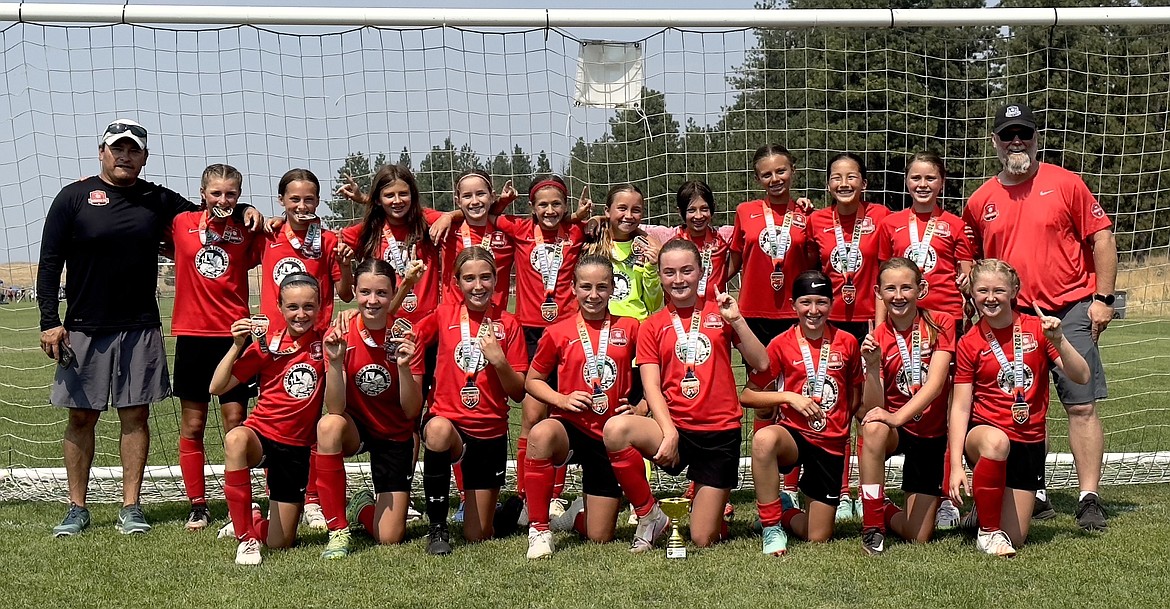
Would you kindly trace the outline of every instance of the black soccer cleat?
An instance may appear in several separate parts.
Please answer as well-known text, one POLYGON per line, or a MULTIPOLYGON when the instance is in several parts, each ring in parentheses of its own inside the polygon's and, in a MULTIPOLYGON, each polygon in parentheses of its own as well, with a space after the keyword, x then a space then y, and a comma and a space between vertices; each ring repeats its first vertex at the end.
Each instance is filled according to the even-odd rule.
POLYGON ((1108 526, 1104 509, 1097 494, 1091 492, 1079 501, 1075 514, 1078 526, 1083 530, 1090 532, 1102 532, 1107 530, 1108 526))
POLYGON ((1035 498, 1032 516, 1032 519, 1040 521, 1053 519, 1058 515, 1047 498, 1043 499, 1035 498))
POLYGON ((862 547, 866 554, 872 556, 879 556, 883 554, 884 550, 884 534, 876 528, 867 528, 862 533, 862 547))
POLYGON ((450 543, 450 533, 446 523, 437 523, 431 525, 429 533, 429 540, 427 548, 427 554, 432 555, 440 556, 449 555, 452 551, 452 547, 450 543))

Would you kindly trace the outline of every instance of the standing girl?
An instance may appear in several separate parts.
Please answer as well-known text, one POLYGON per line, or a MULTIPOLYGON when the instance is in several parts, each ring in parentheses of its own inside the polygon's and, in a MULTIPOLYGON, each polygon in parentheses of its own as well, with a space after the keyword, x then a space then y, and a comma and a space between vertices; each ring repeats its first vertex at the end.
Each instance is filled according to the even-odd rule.
POLYGON ((691 180, 683 183, 676 192, 676 203, 681 225, 673 227, 649 225, 642 227, 648 234, 663 243, 674 238, 686 239, 695 243, 700 252, 703 265, 703 277, 700 281, 700 296, 705 299, 713 298, 716 291, 726 291, 726 284, 729 278, 729 260, 731 251, 728 241, 733 229, 730 225, 716 229, 712 224, 716 208, 713 191, 705 181, 691 180))
POLYGON ((612 186, 607 193, 604 218, 598 241, 586 247, 588 253, 609 258, 614 265, 614 284, 609 309, 612 314, 631 317, 643 321, 662 307, 663 297, 662 288, 657 271, 658 252, 661 244, 647 235, 639 226, 644 215, 644 195, 635 185, 626 183, 612 186))
MULTIPOLYGON (((515 240, 497 227, 492 215, 498 200, 491 183, 491 176, 482 170, 473 170, 464 173, 457 178, 454 184, 455 201, 463 215, 462 220, 451 227, 442 243, 443 275, 448 278, 442 299, 446 302, 458 302, 462 295, 457 274, 453 271, 458 254, 469 247, 478 246, 490 251, 496 266, 497 281, 492 305, 503 309, 508 305, 509 287, 515 253, 515 240)), ((509 183, 504 196, 509 200, 515 198, 509 183)))

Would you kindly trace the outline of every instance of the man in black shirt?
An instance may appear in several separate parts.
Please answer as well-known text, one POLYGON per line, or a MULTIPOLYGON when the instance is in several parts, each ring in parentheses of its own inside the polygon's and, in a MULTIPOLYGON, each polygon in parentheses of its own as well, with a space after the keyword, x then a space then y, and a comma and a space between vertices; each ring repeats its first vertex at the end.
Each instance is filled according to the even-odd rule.
POLYGON ((89 524, 86 496, 94 449, 94 429, 100 414, 112 403, 121 422, 120 455, 123 471, 123 505, 115 525, 123 533, 144 533, 150 530, 138 501, 149 446, 148 405, 169 396, 170 386, 156 298, 159 244, 175 215, 198 208, 174 191, 138 178, 148 158, 147 130, 134 121, 119 118, 104 130, 99 145, 100 174, 65 186, 51 204, 44 226, 37 281, 42 351, 59 363, 50 396, 52 404, 70 409, 63 443, 71 506, 63 522, 53 530, 57 537, 77 534, 89 524), (66 320, 60 320, 58 292, 63 269, 68 269, 66 320))

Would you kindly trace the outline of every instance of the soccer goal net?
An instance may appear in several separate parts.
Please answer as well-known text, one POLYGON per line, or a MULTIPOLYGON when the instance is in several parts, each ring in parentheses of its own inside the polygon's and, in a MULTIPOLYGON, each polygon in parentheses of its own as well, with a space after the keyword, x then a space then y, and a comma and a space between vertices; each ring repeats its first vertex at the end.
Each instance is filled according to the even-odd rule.
MULTIPOLYGON (((1015 24, 987 9, 966 24, 914 26, 915 11, 876 11, 886 17, 848 28, 873 11, 830 12, 766 27, 736 27, 659 12, 594 29, 542 17, 539 26, 501 16, 458 27, 440 25, 359 27, 299 25, 225 24, 208 9, 205 23, 194 9, 168 21, 166 13, 144 26, 110 21, 61 12, 58 19, 6 12, 0 33, 0 113, 11 117, 0 126, 0 264, 0 500, 66 497, 60 442, 66 413, 47 404, 54 365, 39 350, 34 284, 43 219, 51 199, 65 183, 97 172, 97 133, 116 117, 132 117, 150 129, 150 157, 143 176, 198 200, 200 174, 207 163, 228 162, 244 171, 244 201, 274 214, 276 180, 290 167, 309 167, 331 191, 346 174, 366 185, 380 163, 406 163, 417 175, 428 205, 450 210, 452 175, 470 167, 486 168, 499 186, 512 179, 523 194, 533 175, 550 171, 568 176, 573 194, 587 183, 598 202, 611 183, 635 182, 647 195, 650 223, 677 224, 673 194, 683 179, 704 178, 716 191, 718 223, 730 223, 735 204, 760 196, 749 163, 756 147, 774 142, 789 147, 798 159, 795 191, 825 206, 826 160, 841 150, 859 153, 869 166, 868 198, 897 210, 906 207, 905 160, 917 150, 937 150, 947 162, 946 208, 958 213, 968 195, 1000 167, 989 141, 990 116, 1008 99, 1031 103, 1042 125, 1041 155, 1082 175, 1115 223, 1120 261, 1118 317, 1101 341, 1111 397, 1098 405, 1106 433, 1106 484, 1156 482, 1170 479, 1170 181, 1170 27, 1119 19, 1106 27, 1061 25, 1034 18, 1015 24)), ((146 498, 157 501, 183 498, 177 464, 179 405, 171 399, 154 405, 146 498)), ((108 501, 119 497, 118 423, 107 414, 99 424, 91 497, 108 501)), ((1054 400, 1050 415, 1049 484, 1075 487, 1065 413, 1054 400)), ((207 432, 209 491, 218 493, 223 436, 214 404, 207 432)), ((362 211, 325 193, 333 228, 354 222, 362 211)), ((159 303, 167 332, 174 293, 164 264, 159 282, 159 303)), ((135 6, 119 7, 113 21, 131 20, 135 6)), ((671 491, 680 483, 661 477, 659 487, 671 491)), ((109 285, 108 299, 119 299, 119 285, 109 285)), ((527 212, 523 195, 512 212, 527 212)), ((582 25, 606 25, 596 16, 582 25)), ((743 484, 752 484, 745 460, 743 484)))

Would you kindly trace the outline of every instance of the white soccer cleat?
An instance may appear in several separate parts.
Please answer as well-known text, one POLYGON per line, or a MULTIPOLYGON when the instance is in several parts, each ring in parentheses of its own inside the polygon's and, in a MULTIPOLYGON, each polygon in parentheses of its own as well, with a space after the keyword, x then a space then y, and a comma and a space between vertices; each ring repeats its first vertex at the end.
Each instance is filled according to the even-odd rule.
POLYGON ((248 539, 240 542, 237 548, 235 563, 239 565, 246 565, 251 566, 261 564, 262 560, 261 551, 261 545, 259 541, 255 539, 248 539))
POLYGON ((549 557, 555 552, 555 546, 553 540, 553 534, 551 530, 539 531, 533 528, 529 528, 529 547, 527 553, 527 559, 535 560, 549 557))
POLYGON ((985 531, 981 529, 978 534, 976 542, 979 549, 985 553, 1000 557, 1011 557, 1015 556, 1016 552, 1010 540, 1004 531, 1000 530, 990 531, 985 531))
POLYGON ((959 525, 961 515, 959 511, 949 499, 943 499, 936 512, 936 529, 941 530, 947 530, 955 528, 959 525))
POLYGON ((561 515, 565 512, 568 502, 562 499, 551 499, 549 506, 549 511, 550 519, 555 518, 561 515))
POLYGON ((559 532, 567 532, 573 530, 577 516, 584 508, 584 502, 582 497, 577 497, 560 516, 550 519, 550 529, 559 532))
POLYGON ((233 540, 236 536, 234 524, 230 519, 217 531, 217 539, 233 538, 233 540))
POLYGON ((304 508, 302 522, 309 528, 315 530, 324 530, 328 529, 326 520, 319 504, 313 503, 305 503, 304 508))
POLYGON ((666 533, 670 523, 669 519, 656 503, 652 510, 646 516, 638 518, 638 523, 630 549, 630 553, 643 553, 653 548, 655 543, 666 533))
POLYGON ((409 505, 407 510, 406 517, 406 522, 409 523, 420 521, 423 515, 411 505, 409 505))

